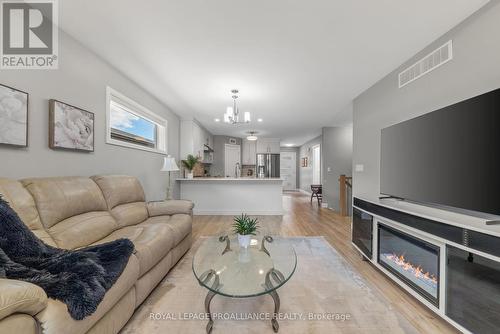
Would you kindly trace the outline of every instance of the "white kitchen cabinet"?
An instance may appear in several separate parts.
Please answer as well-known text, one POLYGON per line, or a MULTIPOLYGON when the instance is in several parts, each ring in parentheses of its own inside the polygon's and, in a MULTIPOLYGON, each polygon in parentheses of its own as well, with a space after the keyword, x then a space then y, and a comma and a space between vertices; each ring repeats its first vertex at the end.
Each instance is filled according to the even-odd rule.
POLYGON ((205 148, 205 144, 210 146, 210 142, 214 143, 213 142, 213 136, 207 131, 200 126, 193 120, 181 120, 181 138, 180 153, 181 159, 185 159, 189 154, 200 157, 203 162, 211 163, 213 159, 213 154, 206 155, 204 152, 205 148))
POLYGON ((257 150, 256 145, 256 141, 251 141, 244 139, 242 145, 242 164, 245 165, 256 165, 256 154, 257 150))
POLYGON ((280 139, 274 138, 261 138, 257 140, 257 152, 255 153, 264 153, 279 154, 280 152, 280 139))
POLYGON ((203 159, 203 155, 204 147, 203 143, 204 141, 204 137, 203 132, 200 126, 199 126, 195 123, 193 123, 193 149, 194 155, 200 158, 201 159, 203 159))

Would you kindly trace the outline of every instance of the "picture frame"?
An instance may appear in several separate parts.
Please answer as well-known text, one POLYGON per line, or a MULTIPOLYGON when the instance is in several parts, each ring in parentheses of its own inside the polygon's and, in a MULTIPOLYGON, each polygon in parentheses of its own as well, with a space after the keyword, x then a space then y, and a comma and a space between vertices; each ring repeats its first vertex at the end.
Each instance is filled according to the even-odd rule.
POLYGON ((17 147, 28 147, 29 123, 29 94, 16 88, 11 87, 6 85, 0 84, 0 145, 5 145, 17 147))
POLYGON ((308 157, 304 157, 302 158, 301 159, 301 167, 308 167, 308 157))
POLYGON ((95 121, 95 117, 94 113, 58 100, 52 99, 49 102, 49 148, 54 149, 68 150, 86 152, 94 152, 94 145, 95 133, 94 129, 95 121))

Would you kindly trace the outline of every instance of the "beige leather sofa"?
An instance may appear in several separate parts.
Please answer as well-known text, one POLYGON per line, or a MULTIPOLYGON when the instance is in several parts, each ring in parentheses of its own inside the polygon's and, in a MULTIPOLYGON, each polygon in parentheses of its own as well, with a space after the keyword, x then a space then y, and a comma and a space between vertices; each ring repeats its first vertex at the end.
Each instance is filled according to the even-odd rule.
POLYGON ((0 193, 12 206, 30 229, 47 244, 66 249, 75 249, 120 238, 127 238, 134 242, 135 250, 121 276, 108 292, 95 313, 81 321, 76 321, 70 317, 65 304, 47 297, 44 291, 36 285, 16 280, 0 279, 0 334, 29 334, 33 333, 56 334, 78 334, 82 333, 99 334, 117 333, 154 288, 191 246, 192 216, 192 203, 188 201, 145 202, 144 192, 138 180, 133 176, 111 176, 38 178, 20 180, 0 179, 0 193))

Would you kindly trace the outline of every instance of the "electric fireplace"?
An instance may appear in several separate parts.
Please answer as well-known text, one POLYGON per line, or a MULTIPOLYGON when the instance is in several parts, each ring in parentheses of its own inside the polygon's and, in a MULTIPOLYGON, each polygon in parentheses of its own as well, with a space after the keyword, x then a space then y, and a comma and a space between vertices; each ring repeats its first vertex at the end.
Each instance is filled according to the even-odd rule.
POLYGON ((437 246, 383 224, 378 224, 378 263, 434 305, 439 307, 439 258, 440 248, 437 246))

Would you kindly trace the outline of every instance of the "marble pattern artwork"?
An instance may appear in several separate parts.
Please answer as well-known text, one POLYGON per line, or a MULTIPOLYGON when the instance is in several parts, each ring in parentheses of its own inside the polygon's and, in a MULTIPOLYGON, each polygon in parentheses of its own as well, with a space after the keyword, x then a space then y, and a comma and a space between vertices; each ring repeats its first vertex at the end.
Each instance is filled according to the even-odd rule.
POLYGON ((10 87, 0 85, 0 144, 5 144, 19 146, 27 146, 28 118, 28 94, 10 87))
POLYGON ((81 109, 56 100, 50 100, 50 125, 49 134, 50 138, 49 142, 51 148, 58 149, 67 149, 94 152, 94 114, 90 112, 81 109))

